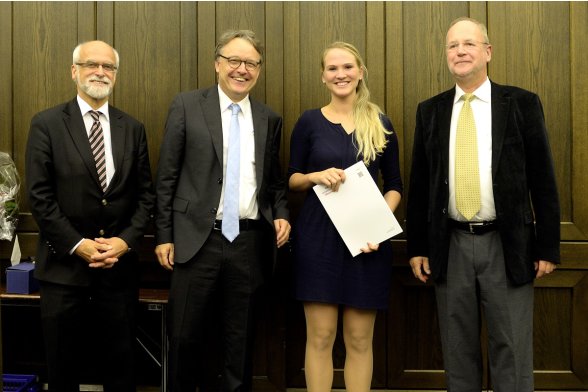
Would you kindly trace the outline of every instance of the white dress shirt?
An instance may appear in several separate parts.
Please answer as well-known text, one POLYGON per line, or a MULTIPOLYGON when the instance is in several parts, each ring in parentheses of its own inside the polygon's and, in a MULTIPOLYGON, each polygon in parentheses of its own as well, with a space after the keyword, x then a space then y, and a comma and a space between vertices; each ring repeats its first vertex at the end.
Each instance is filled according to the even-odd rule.
MULTIPOLYGON (((259 211, 257 200, 257 190, 254 133, 253 121, 249 96, 245 97, 241 102, 233 102, 218 85, 220 108, 222 120, 223 144, 223 178, 226 178, 226 172, 229 134, 232 112, 229 106, 233 103, 239 104, 241 110, 238 115, 240 130, 240 171, 239 194, 239 219, 259 219, 259 211)), ((226 180, 223 180, 220 202, 217 212, 217 219, 222 221, 225 189, 226 180)))
MULTIPOLYGON (((478 146, 478 153, 481 199, 481 208, 471 221, 491 221, 496 219, 496 214, 493 194, 492 179, 492 132, 491 97, 491 84, 488 77, 485 82, 477 89, 472 93, 475 97, 470 103, 473 113, 476 126, 478 146)), ((464 92, 460 87, 456 85, 456 89, 450 127, 449 162, 449 215, 452 219, 460 221, 468 220, 460 214, 456 208, 455 189, 455 146, 458 117, 464 102, 461 98, 464 92)))
MULTIPOLYGON (((105 152, 106 172, 106 182, 108 187, 115 172, 114 162, 112 152, 111 133, 109 117, 108 102, 95 111, 100 111, 99 121, 100 120, 103 132, 105 152)), ((88 137, 89 139, 92 125, 94 121, 89 112, 90 111, 95 110, 78 95, 77 97, 77 101, 80 108, 86 131, 88 137)), ((82 238, 70 251, 69 254, 72 255, 83 240, 82 238)))

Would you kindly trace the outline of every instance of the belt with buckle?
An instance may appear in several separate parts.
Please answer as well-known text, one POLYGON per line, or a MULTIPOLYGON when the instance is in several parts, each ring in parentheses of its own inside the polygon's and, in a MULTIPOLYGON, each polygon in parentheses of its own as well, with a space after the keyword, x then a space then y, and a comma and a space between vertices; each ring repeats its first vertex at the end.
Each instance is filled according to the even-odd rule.
MULTIPOLYGON (((262 228, 262 224, 260 220, 246 219, 241 219, 243 220, 239 220, 239 230, 242 231, 252 230, 256 229, 260 229, 262 228)), ((222 220, 215 220, 213 225, 213 229, 218 231, 222 230, 222 220)))
POLYGON ((474 235, 479 235, 494 231, 498 229, 496 221, 472 222, 463 222, 452 220, 450 220, 451 227, 467 232, 474 235))

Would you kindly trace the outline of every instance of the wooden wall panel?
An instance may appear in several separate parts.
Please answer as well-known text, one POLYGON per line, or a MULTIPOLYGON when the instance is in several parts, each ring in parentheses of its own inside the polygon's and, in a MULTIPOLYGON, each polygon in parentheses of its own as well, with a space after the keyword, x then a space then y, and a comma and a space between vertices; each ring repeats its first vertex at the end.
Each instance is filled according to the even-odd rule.
POLYGON ((284 19, 284 42, 283 46, 284 56, 284 61, 282 73, 284 78, 284 108, 283 113, 284 119, 282 136, 284 140, 283 159, 285 168, 287 168, 290 152, 290 139, 291 133, 297 119, 301 113, 301 71, 300 62, 301 54, 307 52, 302 52, 300 36, 300 4, 297 2, 284 2, 284 15, 288 15, 284 19))
MULTIPOLYGON (((12 157, 13 151, 12 109, 12 66, 12 22, 11 18, 12 14, 12 4, 7 2, 2 2, 0 5, 0 35, 6 39, 0 40, 0 52, 7 55, 0 57, 0 69, 4 69, 8 77, 0 78, 0 151, 7 153, 12 157)), ((2 355, 0 355, 0 374, 4 374, 3 361, 2 355)), ((3 380, 0 378, 0 389, 3 389, 3 380)), ((1 324, 1 311, 0 314, 0 336, 2 335, 1 324)))
POLYGON ((13 115, 12 117, 13 105, 12 97, 13 89, 13 62, 12 49, 13 45, 12 34, 12 3, 6 2, 0 2, 0 37, 4 37, 0 42, 0 52, 3 56, 0 56, 0 67, 3 71, 0 80, 0 151, 8 153, 12 158, 13 154, 13 115))
MULTIPOLYGON (((154 175, 168 107, 175 93, 215 84, 214 51, 217 38, 227 28, 246 28, 255 31, 266 47, 266 59, 259 82, 251 94, 284 115, 282 162, 284 172, 288 163, 291 130, 302 111, 327 104, 329 96, 320 79, 320 59, 326 44, 339 39, 355 44, 366 59, 372 96, 392 120, 399 138, 403 179, 408 186, 416 108, 419 102, 454 86, 446 64, 444 48, 447 26, 455 18, 467 14, 486 23, 494 50, 489 69, 491 79, 499 83, 512 84, 537 92, 542 98, 555 162, 562 209, 562 265, 556 274, 537 283, 535 313, 535 351, 536 387, 553 389, 588 388, 588 294, 588 197, 588 81, 586 48, 588 44, 588 3, 584 2, 250 2, 99 2, 0 2, 0 69, 0 150, 12 153, 18 168, 24 178, 24 153, 31 116, 36 112, 73 98, 76 92, 70 76, 71 52, 78 42, 99 38, 115 45, 121 56, 121 68, 111 102, 146 124, 152 168, 154 175)), ((433 287, 416 282, 408 270, 403 235, 394 241, 394 270, 389 312, 378 315, 375 341, 374 388, 444 388, 444 382, 433 287)), ((304 318, 301 305, 289 298, 289 253, 281 251, 282 272, 278 278, 277 297, 264 303, 255 355, 256 389, 271 390, 304 386, 304 318)), ((35 255, 36 228, 23 193, 21 207, 20 240, 24 257, 35 255)), ((143 248, 144 260, 156 271, 151 236, 143 248)), ((340 338, 335 349, 335 366, 340 367, 344 353, 340 338)), ((294 220, 302 201, 299 194, 290 196, 294 220)), ((9 257, 11 245, 5 242, 0 243, 0 258, 9 257)), ((404 199, 396 215, 404 223, 404 199)), ((337 371, 335 386, 343 387, 341 372, 337 371)))
POLYGON ((272 109, 278 113, 283 113, 284 109, 284 87, 285 81, 283 69, 285 56, 284 51, 284 4, 280 2, 268 2, 265 6, 265 63, 263 67, 266 82, 265 89, 266 102, 272 109))
MULTIPOLYGON (((374 85, 382 84, 385 88, 385 106, 382 108, 391 120, 399 140, 399 148, 401 173, 406 173, 405 160, 405 137, 407 133, 412 134, 413 130, 405 128, 405 119, 404 108, 405 104, 403 83, 405 70, 404 69, 405 59, 403 55, 404 49, 403 31, 404 27, 403 18, 403 5, 399 2, 385 2, 384 6, 385 26, 385 35, 384 37, 385 45, 382 49, 385 55, 383 60, 385 65, 384 74, 382 80, 376 80, 372 79, 370 83, 370 90, 372 90, 374 85)), ((404 222, 404 211, 401 204, 400 208, 395 215, 402 225, 404 222)), ((403 175, 403 180, 406 186, 407 179, 403 175)))
POLYGON ((78 36, 77 43, 79 43, 96 39, 96 25, 95 21, 96 17, 96 8, 94 3, 90 2, 80 2, 76 4, 78 17, 77 16, 78 23, 77 30, 78 36))
POLYGON ((365 3, 366 22, 365 27, 365 37, 366 35, 365 49, 361 52, 368 70, 367 77, 364 78, 370 91, 372 101, 378 105, 384 112, 386 107, 386 88, 385 77, 386 63, 385 58, 386 54, 385 47, 386 42, 385 33, 386 25, 385 20, 384 3, 374 1, 365 3))
MULTIPOLYGON (((218 2, 216 5, 216 39, 226 30, 231 29, 248 29, 254 31, 259 40, 264 43, 266 38, 265 33, 265 4, 262 2, 218 2)), ((256 85, 251 93, 254 98, 266 103, 266 96, 265 77, 266 67, 262 67, 260 75, 256 85)), ((211 58, 214 59, 214 44, 211 53, 211 58)))
MULTIPOLYGON (((180 2, 180 39, 179 43, 180 47, 179 61, 180 73, 180 91, 186 91, 198 88, 198 66, 200 58, 198 56, 198 2, 180 2)), ((211 62, 205 62, 208 64, 211 62)))
POLYGON ((96 19, 94 28, 96 33, 95 34, 95 39, 102 40, 113 45, 115 39, 114 34, 114 21, 115 17, 114 10, 114 1, 100 1, 95 3, 96 15, 96 19))
MULTIPOLYGON (((570 7, 570 77, 569 82, 571 86, 570 92, 571 116, 571 137, 567 144, 570 146, 571 152, 569 156, 572 160, 572 170, 568 179, 571 183, 571 194, 573 202, 573 224, 582 234, 580 238, 584 239, 588 238, 588 192, 588 131, 588 78, 588 57, 585 52, 588 42, 588 2, 571 2, 570 7)), ((567 219, 564 219, 564 227, 573 225, 566 223, 567 219)))
POLYGON ((150 157, 154 175, 159 153, 167 112, 172 99, 181 90, 181 35, 180 2, 114 2, 114 45, 121 57, 121 62, 114 94, 116 104, 120 109, 141 120, 146 126, 150 157))
POLYGON ((217 29, 216 12, 216 2, 199 2, 197 15, 198 19, 197 26, 198 41, 193 44, 197 46, 198 54, 198 87, 202 88, 213 85, 216 80, 214 64, 214 53, 217 37, 216 33, 217 29))
MULTIPOLYGON (((437 328, 436 308, 432 286, 419 284, 408 270, 406 256, 402 247, 405 242, 395 242, 396 246, 394 256, 394 262, 398 267, 394 269, 392 291, 388 316, 388 349, 389 353, 388 370, 388 387, 401 389, 424 388, 428 389, 445 388, 445 383, 439 334, 437 328)), ((402 58, 402 63, 397 63, 395 69, 401 69, 403 79, 398 86, 402 91, 403 141, 402 147, 404 168, 402 173, 405 187, 405 195, 410 191, 408 184, 410 170, 415 122, 415 115, 418 103, 450 88, 454 85, 446 64, 445 49, 445 36, 449 23, 458 16, 468 15, 468 3, 462 2, 441 3, 431 2, 409 2, 402 5, 400 21, 398 17, 400 10, 394 13, 402 35, 402 42, 394 45, 397 50, 389 55, 402 58)), ((395 215, 403 216, 404 208, 395 215)), ((407 205, 404 197, 402 206, 407 205)))
POLYGON ((535 387, 539 389, 555 389, 559 390, 576 389, 586 389, 588 384, 588 349, 588 327, 588 311, 588 271, 570 271, 562 270, 547 278, 539 280, 535 284, 534 337, 534 353, 535 387))
MULTIPOLYGON (((75 97, 75 88, 71 78, 72 51, 77 44, 78 14, 76 4, 60 2, 51 3, 35 2, 14 2, 13 7, 13 64, 18 65, 13 68, 13 80, 15 84, 13 88, 13 147, 15 164, 23 180, 22 184, 24 189, 24 156, 31 117, 39 111, 75 97)), ((23 196, 21 207, 23 211, 27 211, 28 203, 23 196)))
MULTIPOLYGON (((516 85, 539 94, 544 105, 546 122, 549 134, 552 152, 556 164, 556 172, 563 222, 573 221, 573 209, 571 173, 571 139, 572 135, 570 97, 571 86, 570 47, 572 40, 569 23, 561 23, 570 19, 569 4, 550 2, 520 2, 504 3, 489 3, 488 12, 488 26, 490 38, 493 45, 493 57, 490 68, 490 77, 497 83, 516 85), (521 15, 525 15, 526 23, 520 23, 521 15)), ((577 227, 569 225, 562 227, 563 240, 587 239, 580 233, 577 227)))
POLYGON ((346 41, 355 45, 361 53, 365 53, 366 43, 366 4, 361 2, 300 2, 300 37, 299 35, 301 53, 300 60, 301 86, 301 111, 324 106, 329 102, 328 93, 321 81, 321 56, 326 46, 334 41, 346 41))
MULTIPOLYGON (((463 15, 468 15, 468 7, 466 2, 408 2, 403 7, 403 50, 402 55, 404 59, 403 70, 404 77, 402 86, 404 105, 404 167, 403 178, 405 182, 405 193, 409 192, 408 182, 411 160, 416 111, 418 103, 451 88, 454 84, 447 67, 445 53, 445 37, 448 25, 454 19, 463 15)), ((405 198, 403 204, 407 203, 405 198)))

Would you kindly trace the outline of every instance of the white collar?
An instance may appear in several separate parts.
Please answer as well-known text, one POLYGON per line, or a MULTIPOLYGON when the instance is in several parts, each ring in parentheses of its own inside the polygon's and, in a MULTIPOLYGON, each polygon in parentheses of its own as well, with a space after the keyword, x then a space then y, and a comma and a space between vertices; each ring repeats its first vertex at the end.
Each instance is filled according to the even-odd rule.
MULTIPOLYGON (((472 92, 475 97, 480 100, 484 102, 491 103, 491 84, 489 78, 486 79, 477 89, 472 92)), ((460 100, 465 93, 456 83, 455 89, 454 104, 460 100)))
POLYGON ((238 102, 233 102, 224 92, 220 87, 220 85, 217 85, 218 89, 220 106, 221 113, 227 110, 229 110, 229 106, 234 103, 239 104, 241 111, 245 117, 251 112, 251 107, 250 100, 248 95, 242 100, 238 102))
MULTIPOLYGON (((95 110, 92 107, 78 95, 77 96, 77 101, 81 111, 82 116, 83 116, 89 111, 95 110)), ((108 101, 101 106, 101 107, 96 110, 106 117, 106 120, 110 121, 109 120, 108 101)))

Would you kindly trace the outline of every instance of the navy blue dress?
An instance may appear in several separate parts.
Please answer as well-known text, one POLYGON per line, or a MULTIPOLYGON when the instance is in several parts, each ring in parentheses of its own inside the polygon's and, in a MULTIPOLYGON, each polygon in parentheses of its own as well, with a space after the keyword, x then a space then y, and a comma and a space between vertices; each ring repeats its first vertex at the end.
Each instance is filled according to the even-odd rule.
MULTIPOLYGON (((297 300, 340 304, 365 309, 386 309, 388 304, 392 258, 391 242, 387 241, 381 243, 378 251, 352 257, 315 193, 310 188, 294 226, 293 243, 295 269, 294 286, 294 294, 297 300)), ((303 113, 296 124, 291 137, 290 161, 288 175, 321 171, 332 167, 345 169, 359 161, 354 134, 349 135, 340 124, 332 123, 324 117, 320 109, 313 109, 303 113)), ((386 137, 388 141, 384 152, 368 165, 368 169, 375 181, 380 171, 382 175, 383 192, 394 190, 402 193, 403 188, 400 174, 397 136, 394 132, 386 137)), ((388 117, 382 116, 382 123, 386 129, 393 131, 392 125, 388 117)))

